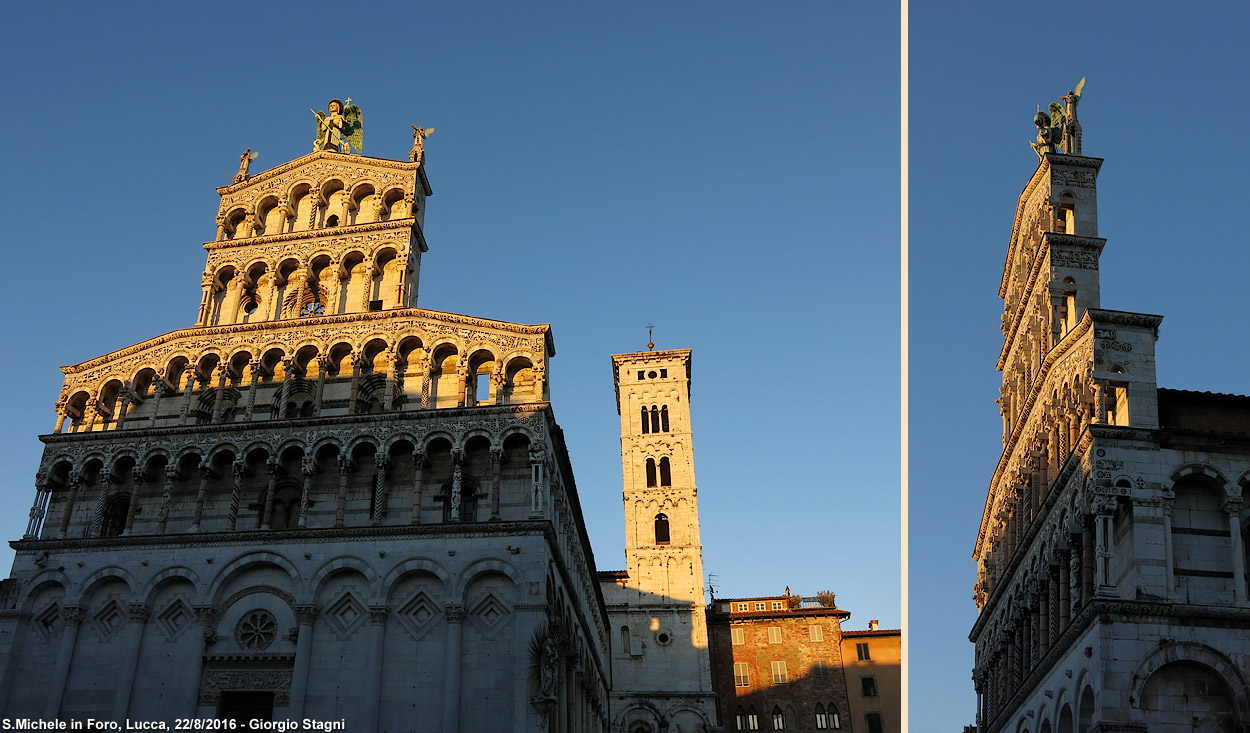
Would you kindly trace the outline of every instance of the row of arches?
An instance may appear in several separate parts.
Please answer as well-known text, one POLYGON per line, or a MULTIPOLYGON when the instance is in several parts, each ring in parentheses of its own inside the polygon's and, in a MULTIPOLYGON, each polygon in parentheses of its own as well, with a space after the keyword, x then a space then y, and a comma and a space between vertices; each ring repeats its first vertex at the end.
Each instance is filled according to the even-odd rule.
POLYGON ((535 359, 528 351, 510 351, 500 356, 492 345, 465 346, 449 340, 437 340, 427 348, 422 337, 414 334, 395 337, 374 336, 357 343, 332 340, 327 347, 312 342, 297 346, 242 347, 232 352, 213 350, 197 355, 177 350, 159 366, 149 363, 131 374, 106 377, 93 392, 81 387, 60 401, 55 432, 80 432, 186 424, 200 424, 525 403, 542 401, 545 389, 535 359))
POLYGON ((252 237, 409 218, 419 214, 419 202, 400 185, 367 180, 347 184, 343 179, 336 177, 317 183, 306 179, 292 184, 282 193, 263 193, 251 204, 232 206, 219 217, 217 240, 222 241, 252 237))
POLYGON ((533 467, 544 462, 546 453, 519 427, 499 438, 473 434, 460 443, 438 433, 421 440, 403 436, 384 443, 364 436, 349 443, 327 439, 310 446, 293 441, 275 446, 259 442, 240 448, 227 444, 208 450, 192 447, 176 453, 161 449, 142 455, 127 450, 109 460, 94 455, 81 460, 54 459, 42 475, 27 537, 103 537, 194 532, 264 531, 478 521, 528 517, 546 507, 544 472, 533 467), (52 520, 43 528, 42 517, 52 520))
POLYGON ((217 264, 211 272, 206 272, 202 281, 204 292, 197 325, 225 325, 392 309, 410 305, 414 279, 406 248, 394 243, 385 243, 367 251, 356 247, 339 253, 319 252, 307 257, 290 256, 274 261, 260 259, 245 263, 217 264))

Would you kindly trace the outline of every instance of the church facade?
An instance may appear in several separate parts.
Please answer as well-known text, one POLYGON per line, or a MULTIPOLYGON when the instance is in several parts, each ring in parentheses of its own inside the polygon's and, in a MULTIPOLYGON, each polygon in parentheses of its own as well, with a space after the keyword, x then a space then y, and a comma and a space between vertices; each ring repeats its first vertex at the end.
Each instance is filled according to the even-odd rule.
POLYGON ((978 696, 978 728, 985 733, 1068 733, 1092 730, 1139 731, 1242 730, 1250 720, 1250 603, 1248 599, 1242 494, 1250 479, 1250 398, 1158 388, 1155 375, 1155 347, 1161 316, 1104 309, 1099 297, 1099 258, 1106 242, 1098 228, 1097 182, 1102 160, 1081 155, 1080 127, 1074 124, 1077 95, 1068 93, 1066 126, 1039 121, 1039 164, 1019 198, 999 294, 1004 299, 1003 344, 997 365, 1002 374, 1003 451, 991 480, 974 552, 979 572, 974 595, 980 613, 970 635, 976 647, 974 681, 978 696), (1057 151, 1060 132, 1066 154, 1057 151))
POLYGON ((252 177, 245 152, 234 184, 218 189, 217 238, 208 243, 196 324, 69 367, 38 473, 35 503, 9 579, 0 588, 0 717, 145 720, 228 717, 339 721, 349 730, 426 731, 501 730, 600 731, 608 728, 609 625, 564 440, 548 400, 547 363, 556 354, 550 328, 462 316, 417 308, 425 204, 432 191, 424 168, 423 129, 415 128, 411 161, 391 161, 342 152, 359 146, 359 118, 335 100, 319 118, 315 152, 252 177))

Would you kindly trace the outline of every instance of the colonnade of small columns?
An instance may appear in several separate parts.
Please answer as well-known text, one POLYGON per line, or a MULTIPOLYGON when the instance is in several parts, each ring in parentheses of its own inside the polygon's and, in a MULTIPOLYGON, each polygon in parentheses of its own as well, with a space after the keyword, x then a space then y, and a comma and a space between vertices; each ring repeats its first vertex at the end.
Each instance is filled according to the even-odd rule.
POLYGON ((217 241, 244 239, 256 236, 286 233, 329 227, 385 221, 386 219, 411 216, 417 206, 415 192, 396 187, 388 188, 383 195, 378 195, 373 185, 366 183, 355 185, 349 194, 345 187, 333 187, 337 182, 332 181, 315 188, 307 184, 295 187, 280 198, 271 194, 263 197, 252 206, 239 206, 217 215, 217 241), (306 209, 303 220, 299 218, 299 209, 306 209), (403 206, 397 211, 394 204, 401 202, 403 206), (277 231, 268 231, 271 226, 277 226, 277 231))
POLYGON ((224 522, 211 531, 240 531, 241 505, 246 495, 258 495, 256 529, 270 530, 274 523, 275 502, 281 480, 298 478, 300 488, 297 519, 288 529, 308 528, 310 500, 316 491, 313 478, 331 471, 337 471, 332 528, 347 527, 348 496, 370 496, 366 527, 397 523, 387 517, 394 492, 412 492, 407 514, 409 524, 421 524, 431 482, 438 491, 448 484, 446 494, 433 497, 444 504, 446 522, 498 521, 502 519, 503 469, 525 442, 529 467, 526 485, 511 487, 525 492, 529 518, 547 517, 551 501, 547 450, 540 444, 530 444, 527 438, 519 437, 487 448, 482 437, 470 443, 472 448, 454 447, 441 438, 425 447, 408 451, 413 470, 400 476, 392 470, 404 453, 375 446, 373 454, 340 450, 335 454, 291 448, 276 456, 265 448, 263 461, 255 452, 243 458, 227 451, 204 458, 192 453, 172 461, 159 456, 141 463, 104 468, 96 459, 88 460, 86 469, 59 464, 57 472, 40 472, 36 478, 36 494, 24 538, 39 539, 54 491, 64 495, 54 539, 135 535, 135 520, 141 505, 156 507, 155 519, 147 523, 147 534, 167 534, 177 490, 199 479, 189 523, 181 532, 194 533, 204 530, 206 508, 212 502, 228 501, 224 522), (75 510, 94 488, 94 507, 80 532, 70 532, 75 510), (470 452, 482 453, 484 448, 488 463, 478 476, 470 470, 470 452), (431 475, 431 450, 447 453, 446 465, 431 475), (487 486, 486 509, 479 508, 470 488, 479 484, 487 486), (125 517, 107 515, 111 500, 125 498, 125 517), (247 479, 259 474, 264 476, 263 489, 247 479), (361 460, 372 463, 372 475, 364 475, 361 460))
MULTIPOLYGON (((349 346, 331 348, 331 353, 266 359, 244 352, 229 359, 200 360, 196 367, 168 368, 172 381, 153 371, 148 374, 150 381, 136 389, 134 380, 116 381, 116 392, 101 391, 112 405, 81 392, 57 405, 57 419, 53 433, 61 433, 69 419, 71 432, 125 429, 130 409, 152 399, 153 405, 141 423, 129 422, 132 428, 155 427, 161 420, 163 425, 216 424, 227 421, 225 411, 232 395, 247 389, 246 406, 240 411, 231 403, 230 422, 256 420, 258 387, 282 379, 272 406, 261 405, 271 420, 287 417, 283 408, 292 394, 293 379, 308 381, 310 363, 315 361, 317 373, 310 414, 298 417, 322 416, 328 378, 339 378, 344 360, 349 359, 352 370, 346 415, 360 412, 363 378, 389 366, 380 394, 368 394, 371 406, 387 412, 396 409, 396 396, 403 386, 408 364, 420 347, 403 351, 384 346, 353 355, 349 346), (182 395, 177 414, 161 414, 162 400, 182 395), (198 413, 193 408, 196 395, 211 401, 211 407, 198 413)), ((467 357, 442 349, 419 352, 421 388, 419 406, 415 401, 399 409, 429 409, 437 407, 473 407, 488 404, 512 404, 515 396, 524 396, 526 402, 542 401, 544 370, 525 357, 515 357, 506 364, 487 352, 477 351, 467 357), (443 363, 453 355, 457 358, 454 405, 447 395, 435 395, 436 381, 443 376, 443 363), (488 374, 487 395, 478 395, 477 374, 488 374), (517 395, 518 376, 531 381, 529 394, 517 395)))

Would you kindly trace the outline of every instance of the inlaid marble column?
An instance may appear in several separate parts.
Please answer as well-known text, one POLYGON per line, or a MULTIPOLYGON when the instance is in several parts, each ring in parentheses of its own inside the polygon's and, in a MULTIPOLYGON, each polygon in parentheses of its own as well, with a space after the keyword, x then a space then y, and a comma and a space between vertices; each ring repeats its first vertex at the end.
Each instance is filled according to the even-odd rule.
POLYGON ((138 511, 139 502, 143 485, 147 482, 148 478, 146 471, 136 466, 132 471, 132 480, 134 487, 130 497, 124 526, 119 536, 128 536, 132 533, 135 517, 138 511))
POLYGON ((1093 524, 1089 519, 1083 518, 1081 536, 1081 602, 1082 606, 1090 600, 1093 595, 1095 586, 1095 557, 1096 547, 1093 524))
POLYGON ((545 453, 541 450, 535 450, 531 449, 529 453, 531 472, 531 503, 530 518, 537 518, 543 516, 546 507, 545 486, 545 453))
POLYGON ((467 354, 461 359, 457 369, 457 381, 458 407, 466 407, 467 388, 469 377, 467 354))
MULTIPOLYGON (((183 402, 179 414, 179 424, 186 424, 189 418, 196 380, 197 374, 194 366, 192 362, 185 371, 186 382, 183 402)), ((203 380, 200 380, 202 386, 203 380)))
POLYGON ((118 397, 115 425, 115 429, 119 430, 123 429, 128 409, 133 399, 130 392, 129 386, 129 382, 126 382, 123 387, 118 397))
POLYGON ((302 719, 307 689, 310 665, 314 623, 319 610, 316 606, 304 604, 295 606, 295 613, 298 625, 296 644, 296 654, 293 671, 289 706, 287 716, 292 719, 302 719))
POLYGON ((68 495, 63 509, 57 536, 58 540, 66 538, 72 514, 81 485, 81 474, 76 470, 71 470, 68 475, 67 483, 68 487, 68 495))
POLYGON ((114 670, 119 675, 112 714, 112 720, 120 724, 126 720, 139 660, 145 626, 151 614, 151 609, 145 604, 130 604, 128 608, 128 624, 124 662, 114 670))
POLYGON ((421 524, 421 514, 424 472, 426 461, 426 457, 423 451, 419 450, 415 450, 412 455, 414 470, 413 499, 411 519, 411 524, 421 524))
POLYGON ((351 361, 353 368, 350 385, 348 412, 350 414, 355 414, 357 409, 360 375, 365 362, 362 356, 355 356, 351 361))
POLYGON ((74 654, 78 632, 86 610, 75 605, 63 605, 60 610, 63 623, 61 642, 50 685, 46 692, 44 717, 50 720, 59 718, 64 694, 74 654))
POLYGON ((436 367, 432 361, 432 356, 430 351, 426 348, 423 360, 424 366, 422 378, 421 395, 421 404, 422 408, 427 408, 431 407, 431 385, 436 371, 436 367))
POLYGON ((1070 576, 1070 552, 1065 548, 1057 551, 1057 568, 1058 576, 1057 589, 1058 599, 1057 603, 1058 609, 1058 620, 1057 633, 1061 633, 1068 627, 1071 609, 1070 576))
POLYGON ((225 364, 219 363, 210 376, 209 385, 216 381, 217 385, 214 397, 214 404, 210 422, 214 424, 221 422, 225 401, 225 391, 228 375, 228 370, 225 364))
POLYGON ((1114 580, 1111 576, 1111 561, 1114 554, 1114 540, 1112 530, 1112 518, 1118 501, 1113 497, 1102 496, 1094 500, 1095 560, 1095 594, 1106 595, 1113 591, 1114 580))
POLYGON ((298 519, 298 528, 305 528, 307 525, 307 515, 311 488, 312 478, 318 471, 318 465, 314 456, 304 456, 301 462, 301 471, 303 478, 298 519))
POLYGON ((375 456, 375 467, 371 521, 374 526, 381 525, 388 501, 386 486, 386 470, 390 463, 388 456, 383 452, 377 452, 375 456))
MULTIPOLYGON (((450 507, 449 516, 450 521, 457 522, 462 521, 461 511, 463 484, 463 465, 464 455, 460 448, 452 448, 451 455, 453 463, 453 471, 450 492, 449 503, 450 507)), ((471 517, 465 521, 474 521, 471 517)))
POLYGON ((314 416, 321 416, 324 397, 325 380, 330 363, 329 357, 322 355, 317 357, 318 375, 316 393, 316 397, 314 405, 314 416))
POLYGON ((1247 601, 1247 593, 1245 573, 1245 563, 1242 537, 1240 527, 1240 514, 1243 503, 1241 497, 1232 497, 1225 501, 1222 508, 1227 513, 1230 534, 1234 579, 1235 600, 1240 603, 1247 601))
POLYGON ((385 646, 385 623, 389 610, 384 606, 369 606, 370 624, 370 641, 369 660, 366 668, 368 672, 368 685, 365 698, 366 703, 364 731, 376 731, 381 702, 385 646))
POLYGON ((1051 615, 1050 594, 1050 583, 1048 578, 1039 583, 1038 602, 1038 631, 1037 638, 1039 659, 1045 656, 1049 650, 1050 644, 1051 615))
POLYGON ((345 512, 349 478, 354 466, 349 457, 340 454, 337 459, 337 466, 339 474, 338 488, 334 527, 343 527, 345 523, 345 512))
POLYGON ((96 505, 92 517, 89 534, 93 538, 101 537, 104 511, 109 492, 109 486, 118 480, 111 471, 106 469, 99 474, 97 478, 98 487, 96 505))
POLYGON ((502 466, 505 458, 505 454, 502 448, 492 448, 490 452, 492 479, 490 500, 491 504, 490 521, 501 521, 501 500, 502 466))
POLYGON ((250 422, 253 418, 256 396, 259 385, 259 379, 261 375, 261 361, 254 359, 248 365, 249 376, 248 379, 248 400, 246 408, 245 419, 250 422))
POLYGON ((243 483, 247 473, 246 464, 243 459, 239 458, 231 463, 231 487, 230 502, 227 517, 227 525, 230 531, 236 531, 243 483))
MULTIPOLYGON (((51 492, 51 480, 41 471, 36 474, 36 496, 30 511, 27 529, 24 535, 24 539, 37 539, 41 530, 51 492)), ((4 710, 0 706, 0 711, 4 710)))
POLYGON ((164 472, 165 480, 160 506, 157 517, 157 534, 164 534, 166 531, 168 516, 172 505, 172 497, 173 483, 175 479, 182 478, 176 467, 167 465, 164 472))
POLYGON ((281 468, 278 462, 275 458, 269 457, 266 462, 268 478, 261 524, 261 529, 266 530, 271 529, 271 523, 276 485, 277 476, 281 468))
POLYGON ((218 475, 210 466, 202 464, 199 468, 200 478, 196 501, 193 512, 192 523, 187 532, 198 532, 200 528, 206 501, 208 484, 211 479, 218 475))
POLYGON ((1165 599, 1171 599, 1175 590, 1174 559, 1171 515, 1174 507, 1175 493, 1165 489, 1161 503, 1163 518, 1163 530, 1165 570, 1165 582, 1164 595, 1165 599))
POLYGON ((217 636, 217 624, 219 617, 219 610, 212 605, 194 606, 193 608, 199 639, 197 652, 193 657, 190 673, 184 679, 189 682, 186 689, 189 694, 187 700, 183 703, 182 710, 196 710, 199 704, 199 692, 203 671, 203 658, 207 651, 209 646, 216 642, 217 636))
POLYGON ((444 733, 457 733, 459 729, 460 692, 461 684, 461 649, 463 633, 463 624, 466 617, 466 610, 463 605, 449 604, 445 608, 447 623, 447 645, 445 659, 444 688, 443 729, 444 733))

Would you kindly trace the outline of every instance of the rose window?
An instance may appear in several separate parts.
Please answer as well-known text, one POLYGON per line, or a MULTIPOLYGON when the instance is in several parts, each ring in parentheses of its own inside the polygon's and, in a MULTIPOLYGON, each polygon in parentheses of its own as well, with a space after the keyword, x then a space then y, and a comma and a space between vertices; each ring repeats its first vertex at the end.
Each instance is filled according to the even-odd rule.
POLYGON ((236 636, 239 646, 243 649, 249 651, 261 651, 270 646, 276 637, 277 622, 272 613, 262 609, 258 609, 247 613, 239 622, 236 628, 236 636))

